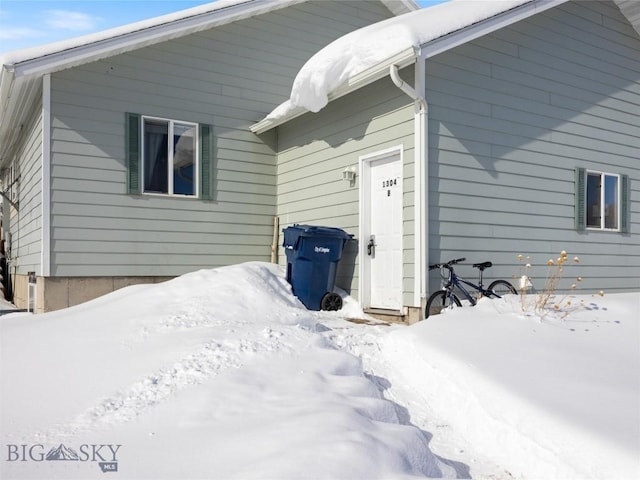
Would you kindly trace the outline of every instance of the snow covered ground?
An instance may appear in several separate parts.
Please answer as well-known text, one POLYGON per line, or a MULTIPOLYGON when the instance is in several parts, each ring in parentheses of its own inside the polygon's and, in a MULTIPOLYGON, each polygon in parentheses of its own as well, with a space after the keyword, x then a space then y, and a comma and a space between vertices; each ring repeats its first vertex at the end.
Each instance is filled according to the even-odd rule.
POLYGON ((640 330, 638 316, 640 293, 584 297, 586 308, 563 320, 522 316, 516 299, 481 301, 477 307, 453 310, 410 327, 362 324, 345 321, 344 317, 367 318, 349 297, 342 312, 309 312, 293 297, 279 267, 261 262, 192 273, 162 284, 132 286, 77 307, 41 315, 14 313, 0 318, 0 478, 108 478, 373 479, 425 477, 510 479, 565 478, 640 479, 640 330))

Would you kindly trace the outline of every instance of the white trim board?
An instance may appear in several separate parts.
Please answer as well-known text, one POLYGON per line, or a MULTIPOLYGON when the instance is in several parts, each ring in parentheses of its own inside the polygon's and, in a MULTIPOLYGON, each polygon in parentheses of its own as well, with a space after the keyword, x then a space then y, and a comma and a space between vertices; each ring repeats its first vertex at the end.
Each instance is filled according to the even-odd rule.
POLYGON ((48 74, 43 76, 42 101, 42 150, 41 189, 41 213, 42 217, 41 222, 41 275, 45 277, 50 276, 51 256, 51 223, 50 219, 51 211, 51 76, 48 74))

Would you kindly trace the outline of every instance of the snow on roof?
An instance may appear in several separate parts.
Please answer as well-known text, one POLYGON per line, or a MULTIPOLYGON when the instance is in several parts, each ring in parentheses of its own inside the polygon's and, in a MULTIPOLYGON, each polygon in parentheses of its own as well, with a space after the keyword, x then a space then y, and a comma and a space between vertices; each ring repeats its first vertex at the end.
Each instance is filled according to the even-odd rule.
POLYGON ((10 81, 14 78, 38 76, 87 63, 207 29, 307 1, 308 0, 217 0, 215 2, 87 35, 40 46, 0 54, 2 81, 6 83, 5 77, 10 73, 10 81))
POLYGON ((422 45, 535 0, 460 0, 452 1, 398 16, 360 29, 347 34, 328 45, 309 59, 296 76, 291 91, 290 99, 279 106, 266 117, 266 121, 276 121, 303 110, 317 112, 328 103, 329 94, 349 79, 384 61, 412 48, 419 50, 422 45))
MULTIPOLYGON (((217 0, 213 2, 172 13, 90 34, 40 46, 13 51, 0 53, 0 64, 4 66, 10 66, 80 47, 128 35, 133 33, 147 31, 151 29, 186 20, 238 6, 248 16, 304 2, 309 0, 217 0)), ((419 9, 414 0, 380 0, 390 11, 396 15, 419 9)))
POLYGON ((165 15, 86 35, 40 46, 7 52, 0 54, 0 65, 13 65, 63 51, 140 31, 181 20, 245 3, 251 3, 253 0, 219 0, 215 2, 206 4, 165 15))
POLYGON ((6 161, 14 144, 10 138, 18 138, 16 132, 23 120, 28 114, 34 101, 41 95, 41 79, 43 75, 102 59, 175 38, 288 6, 306 0, 219 0, 215 2, 174 13, 96 33, 42 46, 4 53, 0 57, 0 150, 0 164, 6 161))
MULTIPOLYGON (((218 26, 308 1, 304 0, 218 0, 211 3, 92 34, 41 46, 4 53, 0 55, 0 164, 4 160, 11 143, 9 139, 12 129, 19 127, 22 118, 26 115, 29 106, 39 94, 42 75, 77 66, 218 26)), ((395 15, 420 9, 414 0, 378 0, 395 15)))

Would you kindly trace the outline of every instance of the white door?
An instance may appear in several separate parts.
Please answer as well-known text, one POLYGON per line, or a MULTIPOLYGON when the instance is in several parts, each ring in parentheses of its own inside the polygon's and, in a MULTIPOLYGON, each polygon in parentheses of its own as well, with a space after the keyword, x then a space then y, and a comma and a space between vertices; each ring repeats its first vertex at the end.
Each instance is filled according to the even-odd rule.
POLYGON ((364 303, 373 308, 398 310, 402 308, 402 195, 402 163, 400 152, 396 151, 385 156, 376 158, 368 162, 368 185, 365 203, 363 237, 363 260, 367 265, 363 272, 365 276, 364 282, 365 294, 369 301, 364 303))

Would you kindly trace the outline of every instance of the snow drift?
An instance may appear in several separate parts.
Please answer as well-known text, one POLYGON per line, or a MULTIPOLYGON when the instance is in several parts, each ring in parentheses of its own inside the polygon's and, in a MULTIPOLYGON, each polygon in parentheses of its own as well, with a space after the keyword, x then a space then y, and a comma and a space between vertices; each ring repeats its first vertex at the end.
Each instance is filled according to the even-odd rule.
POLYGON ((343 317, 365 318, 357 304, 348 296, 341 312, 308 312, 292 294, 280 267, 259 262, 195 272, 162 284, 132 286, 74 308, 40 315, 14 313, 0 318, 0 476, 4 478, 103 478, 105 469, 117 467, 117 479, 230 478, 403 478, 419 476, 453 478, 531 479, 544 478, 616 479, 638 478, 640 442, 640 379, 640 332, 636 314, 640 303, 639 294, 611 295, 595 299, 585 296, 587 308, 562 321, 521 316, 517 300, 484 301, 474 308, 461 308, 410 327, 360 324, 345 321, 343 317))
MULTIPOLYGON (((337 349, 316 332, 317 322, 293 296, 278 267, 269 264, 253 263, 244 265, 196 272, 162 284, 130 287, 68 310, 34 316, 15 314, 1 320, 0 367, 2 394, 0 425, 2 445, 43 445, 46 450, 57 445, 121 444, 118 454, 119 478, 344 478, 386 478, 399 475, 442 476, 438 459, 429 451, 427 439, 417 427, 400 424, 394 407, 365 376, 359 359, 337 349)), ((84 478, 103 475, 98 467, 88 462, 4 461, 0 465, 3 478, 84 478)))

